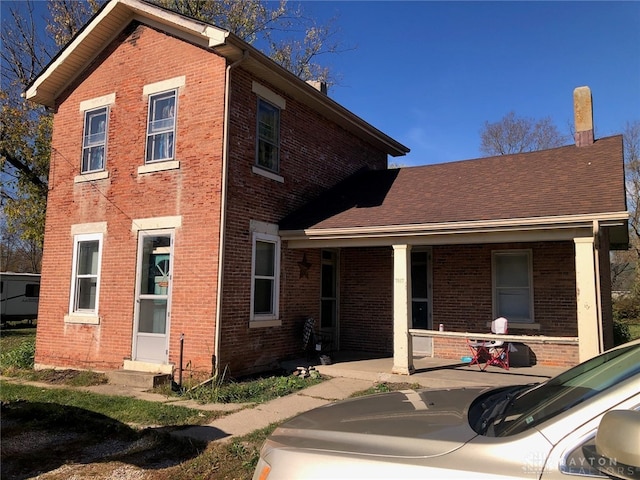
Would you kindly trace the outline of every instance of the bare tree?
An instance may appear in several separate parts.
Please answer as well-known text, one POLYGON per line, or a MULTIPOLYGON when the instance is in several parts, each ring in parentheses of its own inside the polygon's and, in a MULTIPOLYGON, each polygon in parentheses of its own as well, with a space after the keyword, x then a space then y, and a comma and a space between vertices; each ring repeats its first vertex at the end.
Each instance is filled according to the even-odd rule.
POLYGON ((549 117, 538 120, 524 117, 519 117, 512 111, 496 122, 492 123, 486 122, 481 132, 481 140, 480 151, 488 156, 512 154, 528 152, 552 148, 560 146, 566 142, 567 138, 560 133, 549 117))
POLYGON ((272 2, 261 0, 219 0, 215 1, 197 0, 154 0, 154 3, 194 18, 208 22, 230 31, 248 43, 253 44, 276 62, 302 79, 321 81, 331 84, 336 82, 330 69, 317 62, 321 56, 338 53, 349 49, 336 40, 338 32, 335 18, 328 20, 326 24, 318 25, 315 20, 307 17, 301 7, 291 7, 287 1, 272 2))
POLYGON ((629 251, 617 251, 612 254, 612 285, 619 285, 622 290, 631 289, 635 295, 640 295, 640 272, 637 267, 640 260, 640 119, 632 122, 627 122, 623 133, 624 141, 625 172, 627 199, 627 205, 630 216, 629 221, 630 247, 629 251))

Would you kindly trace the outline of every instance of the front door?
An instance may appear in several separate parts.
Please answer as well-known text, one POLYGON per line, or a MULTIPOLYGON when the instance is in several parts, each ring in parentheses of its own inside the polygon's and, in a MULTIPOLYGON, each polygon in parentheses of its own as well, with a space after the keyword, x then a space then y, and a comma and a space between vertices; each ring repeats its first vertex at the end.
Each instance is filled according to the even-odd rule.
POLYGON ((323 340, 330 350, 339 350, 338 299, 338 252, 334 250, 322 250, 321 254, 322 258, 321 275, 321 311, 320 332, 323 340))
MULTIPOLYGON (((411 280, 412 302, 412 328, 433 330, 432 311, 430 303, 431 291, 431 286, 430 251, 415 249, 411 253, 411 280)), ((433 343, 431 337, 413 337, 413 348, 414 352, 427 355, 432 355, 433 343)))
POLYGON ((137 361, 164 364, 168 363, 168 326, 170 315, 171 274, 172 262, 172 232, 140 232, 138 252, 138 259, 133 359, 137 361))

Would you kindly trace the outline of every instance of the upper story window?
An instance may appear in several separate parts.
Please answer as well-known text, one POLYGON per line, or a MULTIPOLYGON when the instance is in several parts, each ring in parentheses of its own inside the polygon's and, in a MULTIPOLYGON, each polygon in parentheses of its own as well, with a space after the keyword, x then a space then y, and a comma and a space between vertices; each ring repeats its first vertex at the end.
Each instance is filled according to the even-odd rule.
POLYGON ((279 152, 280 130, 280 109, 259 97, 258 102, 257 129, 257 157, 256 162, 257 166, 261 167, 274 172, 279 172, 279 152))
POLYGON ((177 96, 177 90, 171 90, 149 96, 149 106, 147 136, 146 155, 146 163, 170 160, 174 159, 175 153, 176 100, 177 96))
POLYGON ((109 110, 106 106, 92 110, 85 111, 82 160, 81 173, 87 173, 105 170, 105 161, 108 115, 109 110))
POLYGON ((534 322, 533 305, 532 256, 530 250, 508 250, 504 251, 493 252, 493 292, 494 318, 501 317, 507 318, 510 323, 530 323, 534 322))

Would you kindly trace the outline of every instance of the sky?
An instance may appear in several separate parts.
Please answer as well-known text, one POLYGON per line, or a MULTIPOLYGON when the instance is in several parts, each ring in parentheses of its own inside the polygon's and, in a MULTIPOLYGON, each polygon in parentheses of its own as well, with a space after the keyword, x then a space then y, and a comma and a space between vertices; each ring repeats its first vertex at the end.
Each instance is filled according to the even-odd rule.
MULTIPOLYGON (((496 122, 512 111, 518 116, 538 120, 549 117, 571 144, 570 127, 573 123, 573 89, 587 85, 592 91, 595 138, 622 133, 627 122, 640 121, 640 1, 512 1, 331 1, 301 0, 302 9, 321 24, 334 17, 340 43, 350 49, 321 58, 339 80, 328 91, 332 98, 374 126, 411 149, 407 156, 389 160, 405 167, 481 157, 480 134, 485 122, 496 122)), ((2 1, 3 6, 14 3, 2 1)))
POLYGON ((587 85, 592 91, 595 138, 622 133, 626 123, 640 119, 640 1, 619 2, 537 1, 530 2, 342 1, 324 2, 308 1, 301 3, 304 9, 320 20, 336 16, 340 42, 357 48, 327 58, 327 63, 339 77, 339 83, 329 89, 329 95, 348 109, 411 149, 409 155, 389 160, 406 166, 421 165, 481 157, 480 132, 486 122, 497 122, 512 110, 518 116, 538 120, 548 116, 571 144, 570 127, 573 123, 573 89, 587 85))

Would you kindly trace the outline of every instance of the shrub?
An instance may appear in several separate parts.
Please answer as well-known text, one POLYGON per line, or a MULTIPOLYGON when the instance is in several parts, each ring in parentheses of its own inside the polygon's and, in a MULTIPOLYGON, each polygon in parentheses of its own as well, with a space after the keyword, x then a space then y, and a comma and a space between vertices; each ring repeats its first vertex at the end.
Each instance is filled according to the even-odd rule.
POLYGON ((619 320, 614 320, 613 325, 613 330, 614 344, 615 346, 623 344, 632 340, 632 337, 629 326, 626 322, 619 320))
POLYGON ((627 295, 615 299, 613 303, 613 315, 614 321, 621 321, 635 323, 640 323, 640 298, 634 295, 627 295))
POLYGON ((15 369, 32 369, 34 365, 35 349, 35 340, 26 340, 20 344, 17 348, 12 349, 0 355, 0 366, 2 370, 14 368, 15 369))

